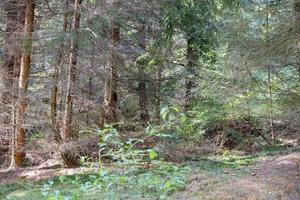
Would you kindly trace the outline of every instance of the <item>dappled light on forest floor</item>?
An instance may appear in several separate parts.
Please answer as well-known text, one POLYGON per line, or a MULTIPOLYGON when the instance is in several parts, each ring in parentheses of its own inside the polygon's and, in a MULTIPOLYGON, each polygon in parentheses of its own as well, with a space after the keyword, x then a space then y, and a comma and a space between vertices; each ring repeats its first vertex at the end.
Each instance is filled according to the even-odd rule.
POLYGON ((289 155, 284 154, 282 155, 276 155, 265 158, 264 160, 253 165, 248 166, 247 171, 242 177, 238 169, 229 169, 222 172, 224 173, 218 173, 214 170, 209 173, 204 170, 200 170, 197 174, 197 167, 191 178, 190 184, 189 184, 184 192, 177 192, 172 195, 171 199, 186 199, 190 200, 207 199, 218 199, 222 200, 237 199, 249 199, 253 200, 268 199, 298 199, 300 195, 300 176, 298 172, 298 163, 300 159, 300 153, 293 153, 289 155))
POLYGON ((300 195, 300 177, 298 173, 298 163, 300 159, 300 154, 297 149, 265 152, 259 152, 254 155, 246 155, 242 156, 234 155, 204 157, 200 158, 196 161, 187 162, 183 165, 167 164, 154 162, 152 166, 138 166, 134 169, 131 167, 123 170, 109 166, 105 169, 86 167, 71 169, 62 169, 64 168, 51 169, 33 168, 24 170, 15 174, 2 174, 1 178, 0 195, 9 196, 9 199, 45 199, 56 194, 66 198, 70 195, 75 194, 79 197, 89 194, 90 199, 96 199, 91 196, 102 193, 103 197, 107 195, 113 199, 117 199, 121 198, 123 194, 130 199, 151 199, 158 195, 163 199, 171 194, 170 199, 184 199, 188 200, 207 199, 218 199, 222 200, 237 199, 279 199, 283 198, 294 199, 300 195), (105 192, 108 183, 113 185, 113 193, 105 192), (124 192, 124 188, 131 188, 132 193, 124 192), (144 190, 141 194, 139 190, 144 190))

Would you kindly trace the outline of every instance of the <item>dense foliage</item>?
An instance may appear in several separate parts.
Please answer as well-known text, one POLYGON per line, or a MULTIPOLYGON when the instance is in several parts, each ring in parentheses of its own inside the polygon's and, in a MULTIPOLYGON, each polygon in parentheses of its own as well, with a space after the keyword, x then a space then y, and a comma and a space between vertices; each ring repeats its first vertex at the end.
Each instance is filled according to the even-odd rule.
POLYGON ((70 168, 81 167, 96 169, 91 174, 71 177, 62 176, 54 180, 39 183, 37 198, 60 199, 74 199, 91 198, 96 195, 104 195, 106 199, 139 198, 165 198, 176 190, 185 188, 188 167, 181 163, 201 156, 216 155, 226 156, 232 151, 254 154, 271 146, 296 146, 299 141, 300 123, 300 35, 300 0, 118 0, 1 0, 0 6, 0 167, 11 169, 40 165, 49 160, 58 160, 62 166, 70 168), (70 191, 56 187, 69 186, 70 191))

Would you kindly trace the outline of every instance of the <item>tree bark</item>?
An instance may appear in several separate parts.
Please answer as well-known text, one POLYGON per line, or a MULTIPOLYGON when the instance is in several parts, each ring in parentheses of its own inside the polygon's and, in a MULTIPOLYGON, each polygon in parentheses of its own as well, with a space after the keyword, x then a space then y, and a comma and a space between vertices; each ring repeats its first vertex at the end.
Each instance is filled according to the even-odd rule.
MULTIPOLYGON (((62 42, 60 46, 58 51, 59 51, 56 63, 54 67, 54 77, 53 75, 54 82, 51 94, 51 115, 52 125, 54 133, 54 139, 58 141, 61 141, 60 128, 58 116, 58 107, 59 89, 58 90, 59 83, 59 79, 61 71, 61 64, 63 56, 64 43, 62 42)), ((67 31, 68 19, 68 14, 69 0, 65 0, 64 3, 64 18, 63 29, 63 33, 64 35, 67 31)))
MULTIPOLYGON (((118 77, 117 69, 118 61, 117 56, 115 51, 115 47, 119 41, 120 39, 120 29, 119 24, 115 21, 117 20, 113 20, 111 27, 108 31, 108 59, 106 69, 106 77, 104 89, 104 104, 103 108, 104 110, 104 114, 100 114, 100 122, 101 127, 101 123, 114 123, 118 121, 117 105, 118 103, 118 83, 117 85, 118 77), (104 120, 102 119, 101 118, 102 117, 104 117, 104 120)), ((108 1, 107 4, 109 7, 109 9, 118 9, 119 5, 119 1, 108 1)))
POLYGON ((11 90, 19 75, 21 59, 20 42, 20 35, 19 33, 23 31, 25 20, 25 7, 23 1, 9 0, 5 6, 5 10, 7 14, 6 20, 7 20, 6 28, 6 32, 4 42, 5 42, 4 47, 4 63, 1 67, 1 71, 2 75, 0 80, 4 86, 4 90, 0 92, 1 98, 1 104, 10 104, 12 100, 13 95, 11 90))
MULTIPOLYGON (((88 100, 91 101, 93 100, 93 76, 92 72, 89 72, 89 76, 88 89, 89 87, 88 96, 88 100)), ((92 47, 91 58, 90 67, 92 70, 94 66, 95 56, 94 54, 95 50, 95 45, 96 44, 92 43, 92 47)), ((90 105, 88 105, 87 108, 86 119, 86 123, 88 127, 90 124, 90 105)))
POLYGON ((6 147, 11 149, 11 160, 10 167, 15 167, 14 157, 15 129, 15 123, 14 110, 16 99, 16 95, 15 91, 17 87, 16 83, 17 83, 19 75, 21 59, 20 34, 23 30, 24 25, 25 21, 25 12, 26 8, 23 1, 12 0, 8 0, 4 6, 4 10, 6 13, 6 25, 4 41, 4 62, 0 66, 0 85, 4 86, 0 90, 0 131, 2 138, 7 138, 10 142, 10 147, 6 147))
POLYGON ((72 123, 73 107, 74 95, 74 91, 76 72, 77 59, 78 49, 78 42, 79 40, 78 31, 80 24, 80 15, 81 13, 80 8, 81 4, 81 0, 75 0, 74 5, 74 13, 72 26, 72 30, 74 35, 71 40, 71 43, 69 59, 68 73, 67 84, 67 90, 65 106, 65 110, 63 126, 63 131, 62 136, 64 141, 67 141, 71 139, 72 135, 72 123))
POLYGON ((156 79, 156 99, 155 104, 156 116, 158 123, 159 124, 161 120, 160 114, 161 100, 161 93, 162 77, 162 67, 163 66, 159 65, 157 70, 156 79))
MULTIPOLYGON (((89 75, 89 85, 88 83, 89 88, 89 92, 88 97, 89 101, 92 101, 92 96, 93 80, 92 75, 89 75)), ((90 124, 90 106, 87 107, 86 120, 86 125, 89 126, 90 124)))
POLYGON ((187 40, 187 75, 185 83, 185 90, 186 88, 185 95, 185 111, 187 111, 191 109, 191 105, 193 98, 193 93, 192 95, 193 90, 195 87, 195 83, 193 79, 194 74, 195 72, 195 68, 197 61, 198 58, 196 48, 194 42, 195 44, 195 41, 193 37, 189 36, 187 40))
POLYGON ((25 156, 25 117, 27 106, 27 94, 29 77, 31 60, 32 43, 33 43, 32 39, 34 22, 34 16, 35 0, 27 0, 26 6, 25 23, 24 34, 25 32, 25 43, 23 49, 21 61, 20 73, 19 82, 18 100, 16 114, 16 144, 15 161, 17 166, 21 166, 24 160, 25 156))
MULTIPOLYGON (((145 79, 144 64, 145 63, 140 63, 142 64, 138 64, 138 74, 139 78, 138 89, 139 100, 140 114, 140 119, 142 122, 143 123, 147 123, 149 120, 148 103, 147 88, 147 84, 145 79)), ((143 49, 144 50, 146 49, 145 38, 145 25, 143 25, 139 32, 140 38, 139 43, 139 47, 143 49)))
MULTIPOLYGON (((296 34, 298 34, 298 38, 300 38, 300 0, 294 0, 294 4, 295 18, 295 22, 296 34)), ((297 58, 298 72, 298 76, 300 82, 300 54, 299 56, 300 48, 300 39, 298 40, 297 49, 297 58)))
MULTIPOLYGON (((274 126, 273 111, 273 99, 272 80, 272 64, 270 63, 270 59, 268 56, 267 61, 267 68, 268 84, 269 100, 268 98, 269 108, 269 112, 270 128, 271 136, 273 144, 275 146, 276 138, 274 130, 274 126)), ((270 40, 269 31, 269 24, 270 26, 269 20, 270 22, 269 15, 269 11, 270 3, 268 0, 266 19, 266 25, 267 29, 266 36, 266 44, 268 49, 270 47, 270 43, 269 38, 270 40)))

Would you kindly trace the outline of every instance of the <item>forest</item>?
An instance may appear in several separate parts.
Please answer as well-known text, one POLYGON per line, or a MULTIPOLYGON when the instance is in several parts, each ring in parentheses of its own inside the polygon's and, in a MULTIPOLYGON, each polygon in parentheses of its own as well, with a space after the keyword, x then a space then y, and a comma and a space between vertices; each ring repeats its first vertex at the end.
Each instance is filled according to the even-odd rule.
POLYGON ((7 200, 156 200, 161 199, 210 200, 295 200, 300 199, 300 0, 59 0, 0 0, 0 199, 7 200))

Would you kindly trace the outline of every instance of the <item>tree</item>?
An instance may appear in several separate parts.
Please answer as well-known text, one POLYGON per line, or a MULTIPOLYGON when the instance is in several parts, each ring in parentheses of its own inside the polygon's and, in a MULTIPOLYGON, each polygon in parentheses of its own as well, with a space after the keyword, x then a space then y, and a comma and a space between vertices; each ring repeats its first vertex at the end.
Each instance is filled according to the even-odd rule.
POLYGON ((24 2, 20 1, 8 0, 4 8, 6 15, 6 26, 4 42, 4 62, 0 66, 1 67, 0 71, 1 75, 0 80, 0 85, 4 86, 0 92, 0 115, 1 135, 7 137, 11 134, 11 139, 10 146, 11 144, 12 154, 11 165, 14 166, 14 144, 15 140, 14 133, 14 123, 15 119, 13 117, 14 109, 14 105, 16 101, 16 96, 15 91, 16 85, 19 75, 21 59, 20 42, 20 34, 23 30, 25 15, 25 9, 24 2))
POLYGON ((79 39, 79 35, 80 19, 81 12, 80 8, 82 1, 80 0, 75 0, 74 5, 74 13, 72 27, 73 34, 74 34, 71 40, 70 52, 69 59, 68 71, 67 84, 67 91, 65 105, 65 110, 63 127, 63 131, 62 136, 63 136, 63 140, 66 141, 70 140, 72 136, 72 117, 73 113, 74 93, 74 88, 75 84, 77 59, 79 39))
POLYGON ((155 112, 156 118, 158 122, 159 124, 161 119, 160 113, 161 107, 161 91, 162 81, 163 63, 161 62, 159 62, 157 67, 156 78, 155 88, 156 92, 155 97, 155 112))
MULTIPOLYGON (((137 87, 139 98, 140 116, 140 120, 144 123, 148 122, 149 121, 148 102, 147 86, 145 74, 144 70, 145 66, 144 67, 145 63, 141 62, 143 63, 138 63, 138 78, 139 80, 138 85, 138 89, 137 87)), ((139 31, 139 47, 143 50, 145 51, 146 49, 145 38, 145 24, 143 23, 141 28, 139 31)))
MULTIPOLYGON (((269 101, 269 111, 270 129, 271 135, 273 143, 274 146, 275 144, 275 140, 274 127, 273 110, 273 98, 272 81, 272 63, 270 63, 270 60, 268 56, 267 61, 268 79, 268 83, 269 101)), ((270 8, 269 1, 268 0, 266 7, 267 11, 266 16, 266 41, 267 47, 268 49, 270 45, 270 41, 269 28, 270 27, 269 20, 269 6, 270 8)))
POLYGON ((1 93, 1 101, 3 104, 7 104, 11 103, 12 94, 10 90, 13 88, 13 83, 15 82, 15 78, 18 77, 19 70, 20 66, 21 56, 19 41, 20 43, 19 37, 19 33, 23 29, 25 16, 25 8, 22 2, 23 1, 19 2, 14 0, 9 0, 5 6, 6 16, 6 30, 4 52, 4 57, 5 59, 3 65, 1 65, 2 69, 2 74, 1 81, 4 85, 4 89, 1 93))
MULTIPOLYGON (((114 16, 108 31, 108 50, 106 70, 106 76, 104 90, 104 114, 101 115, 104 119, 100 119, 100 124, 105 123, 113 123, 118 121, 117 104, 118 106, 118 74, 117 69, 118 61, 118 57, 116 53, 116 46, 120 39, 120 25, 116 20, 114 16)), ((120 4, 120 0, 108 0, 107 3, 108 7, 114 11, 118 11, 120 4)))
POLYGON ((17 109, 16 112, 16 148, 15 161, 17 166, 21 166, 24 160, 25 156, 25 117, 27 105, 27 94, 29 77, 31 61, 31 57, 33 38, 34 17, 35 1, 33 0, 27 0, 26 5, 25 21, 24 36, 24 42, 22 52, 20 72, 19 80, 17 109))
POLYGON ((186 58, 185 93, 185 101, 184 106, 186 111, 190 110, 192 101, 194 96, 193 91, 196 85, 195 81, 199 64, 199 60, 201 57, 204 61, 206 58, 206 54, 212 50, 213 46, 213 39, 214 27, 213 23, 214 17, 212 13, 213 7, 215 6, 213 1, 201 1, 191 0, 183 1, 177 0, 171 3, 171 8, 165 20, 166 26, 166 30, 168 37, 172 37, 175 32, 177 28, 184 34, 186 42, 186 58))
MULTIPOLYGON (((294 4, 295 18, 295 23, 296 33, 299 34, 300 34, 300 0, 294 0, 294 4)), ((298 63, 297 61, 298 67, 298 71, 299 81, 300 79, 300 60, 299 56, 297 56, 298 58, 298 63)), ((298 53, 299 55, 299 44, 300 42, 298 42, 297 47, 298 53)), ((299 36, 298 37, 299 39, 299 36)))
MULTIPOLYGON (((58 111, 59 85, 59 79, 62 71, 61 66, 62 61, 63 57, 63 52, 64 44, 63 41, 59 47, 56 64, 55 63, 54 70, 54 77, 53 75, 54 82, 51 95, 51 113, 52 125, 55 139, 59 141, 61 140, 59 121, 58 111)), ((68 14, 69 0, 65 0, 64 3, 64 16, 63 31, 64 35, 67 31, 68 25, 68 14)))

